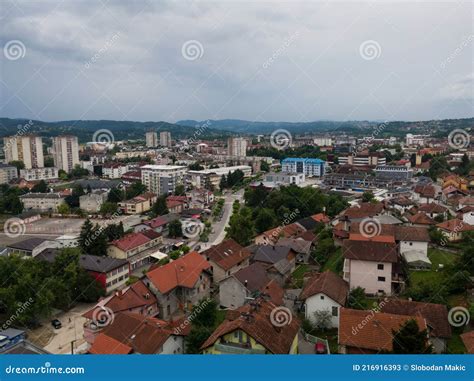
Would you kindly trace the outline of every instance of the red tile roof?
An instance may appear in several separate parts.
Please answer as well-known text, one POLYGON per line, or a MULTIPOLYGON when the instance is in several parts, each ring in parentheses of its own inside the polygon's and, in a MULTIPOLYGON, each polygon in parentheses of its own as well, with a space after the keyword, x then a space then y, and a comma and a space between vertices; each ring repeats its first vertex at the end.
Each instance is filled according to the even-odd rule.
POLYGON ((472 226, 466 223, 461 220, 456 218, 457 219, 453 219, 445 221, 436 225, 439 228, 446 231, 451 232, 459 232, 470 231, 474 230, 474 226, 472 226))
POLYGON ((392 331, 398 331, 402 325, 409 320, 413 319, 417 321, 420 330, 425 330, 427 327, 424 319, 420 317, 390 314, 388 313, 375 312, 372 310, 357 310, 342 308, 340 310, 339 332, 338 341, 340 345, 377 352, 382 351, 387 351, 391 352, 393 349, 393 335, 392 331))
POLYGON ((111 245, 115 246, 123 251, 126 251, 131 250, 145 244, 145 243, 149 242, 150 239, 148 237, 141 233, 131 233, 126 235, 122 238, 111 242, 111 245))
POLYGON ((288 354, 292 347, 293 342, 299 331, 300 324, 297 318, 290 313, 290 315, 285 315, 285 321, 289 323, 282 326, 277 326, 272 323, 272 319, 275 319, 276 315, 286 310, 278 310, 279 307, 270 302, 257 299, 258 307, 248 304, 241 307, 236 310, 231 310, 227 313, 226 318, 222 324, 217 327, 210 337, 206 340, 201 349, 208 348, 218 341, 218 339, 229 333, 233 332, 237 330, 242 330, 264 347, 269 352, 275 354, 288 354))
POLYGON ((466 348, 468 354, 474 354, 474 331, 470 331, 462 334, 460 336, 466 348))
POLYGON ((250 251, 240 245, 232 239, 227 239, 221 243, 206 250, 201 253, 204 257, 213 262, 220 267, 226 271, 250 257, 251 255, 250 251))
POLYGON ((370 241, 354 241, 349 239, 343 242, 343 254, 346 259, 370 261, 398 263, 398 254, 397 245, 394 243, 390 243, 370 241))
POLYGON ((448 320, 448 311, 445 305, 430 303, 418 302, 400 299, 390 299, 386 302, 381 303, 381 311, 384 312, 399 315, 422 316, 425 320, 431 331, 431 336, 436 337, 447 338, 451 338, 451 327, 448 320))
POLYGON ((427 204, 422 204, 418 209, 419 212, 432 213, 445 213, 447 210, 447 208, 441 205, 434 203, 431 203, 427 204))
POLYGON ((319 214, 312 215, 311 218, 317 222, 329 223, 330 222, 330 218, 326 215, 323 213, 317 213, 319 214))
POLYGON ((317 294, 322 293, 326 295, 344 307, 349 290, 348 284, 341 278, 330 270, 312 276, 304 288, 299 298, 303 300, 317 294))
POLYGON ((163 294, 164 294, 179 286, 189 288, 193 288, 203 271, 209 269, 210 265, 204 257, 197 252, 193 251, 180 258, 160 267, 154 269, 147 273, 147 276, 156 288, 163 294))
POLYGON ((342 215, 347 217, 351 219, 355 219, 367 217, 372 217, 379 214, 383 211, 383 203, 361 203, 361 204, 351 207, 345 210, 342 215))
POLYGON ((103 333, 101 333, 95 338, 94 342, 89 350, 89 354, 129 354, 134 350, 129 346, 122 343, 114 338, 110 337, 103 333))
POLYGON ((425 213, 424 212, 420 212, 413 215, 409 215, 405 218, 409 219, 407 220, 413 224, 426 225, 433 225, 437 223, 425 213))

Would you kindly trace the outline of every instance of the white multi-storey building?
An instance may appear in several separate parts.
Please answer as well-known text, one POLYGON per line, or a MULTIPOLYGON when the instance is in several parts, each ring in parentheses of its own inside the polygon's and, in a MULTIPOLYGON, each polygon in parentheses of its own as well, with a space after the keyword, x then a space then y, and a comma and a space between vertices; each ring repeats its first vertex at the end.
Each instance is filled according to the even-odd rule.
POLYGON ((149 148, 153 148, 158 146, 159 145, 157 132, 153 131, 148 131, 150 132, 146 132, 145 139, 146 137, 146 146, 149 148))
POLYGON ((164 132, 160 132, 160 145, 164 147, 171 147, 171 133, 166 131, 162 131, 164 132))
POLYGON ((72 171, 76 165, 80 165, 79 158, 79 149, 78 140, 76 136, 66 135, 61 136, 53 137, 53 145, 52 149, 54 162, 55 167, 68 173, 72 171))
POLYGON ((234 138, 229 138, 227 142, 228 148, 228 155, 231 156, 237 156, 244 157, 246 156, 247 146, 247 140, 243 138, 239 138, 233 137, 234 138))
POLYGON ((24 169, 20 170, 20 177, 28 181, 52 180, 59 179, 58 169, 54 167, 45 167, 43 168, 38 168, 24 169))
POLYGON ((282 168, 282 172, 293 173, 303 173, 309 177, 320 177, 324 175, 326 163, 322 159, 308 158, 286 158, 281 162, 282 168))
POLYGON ((146 165, 141 168, 142 183, 146 186, 149 191, 158 195, 174 193, 176 186, 184 183, 184 177, 187 170, 187 166, 169 165, 146 165))
POLYGON ((34 135, 27 135, 23 136, 13 136, 4 138, 4 144, 5 158, 7 163, 14 161, 22 161, 27 169, 44 167, 44 162, 42 141, 41 137, 34 135))
POLYGON ((314 144, 317 146, 332 146, 333 140, 332 142, 332 138, 328 137, 317 137, 319 138, 314 138, 314 144))
POLYGON ((377 165, 381 166, 386 165, 386 160, 385 156, 381 153, 373 153, 365 154, 361 153, 355 155, 351 154, 343 156, 339 156, 338 161, 340 165, 352 165, 357 167, 368 166, 377 166, 377 165))
POLYGON ((425 135, 421 135, 407 134, 406 137, 406 145, 409 146, 424 146, 425 142, 425 139, 428 137, 425 135))
POLYGON ((5 164, 0 164, 0 184, 6 184, 8 183, 12 180, 18 177, 17 174, 17 168, 14 166, 9 165, 5 164))

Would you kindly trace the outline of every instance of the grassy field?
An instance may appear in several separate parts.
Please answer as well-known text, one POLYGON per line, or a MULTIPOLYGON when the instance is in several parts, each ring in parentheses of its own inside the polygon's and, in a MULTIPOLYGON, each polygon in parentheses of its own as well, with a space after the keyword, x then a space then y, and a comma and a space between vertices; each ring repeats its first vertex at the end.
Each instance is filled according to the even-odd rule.
POLYGON ((439 264, 446 266, 454 262, 457 256, 457 254, 446 252, 438 249, 430 248, 428 250, 428 256, 432 263, 432 269, 429 271, 411 271, 410 274, 411 285, 414 286, 418 285, 419 283, 430 282, 441 282, 444 275, 443 270, 439 268, 439 264))
POLYGON ((293 281, 293 284, 298 288, 302 288, 303 286, 303 281, 305 272, 306 273, 310 270, 308 265, 304 264, 302 264, 298 266, 297 267, 291 276, 293 281))
POLYGON ((343 262, 342 250, 339 246, 334 253, 330 255, 328 259, 324 265, 322 269, 322 271, 330 270, 338 274, 340 273, 342 268, 343 262))

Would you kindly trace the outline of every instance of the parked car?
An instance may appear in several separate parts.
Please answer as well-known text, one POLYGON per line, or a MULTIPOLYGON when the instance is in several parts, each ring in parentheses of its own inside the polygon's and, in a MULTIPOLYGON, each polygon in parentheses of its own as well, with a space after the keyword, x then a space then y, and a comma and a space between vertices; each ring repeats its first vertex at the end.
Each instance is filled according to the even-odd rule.
POLYGON ((60 329, 62 327, 62 323, 57 319, 53 319, 51 322, 52 326, 56 329, 60 329))

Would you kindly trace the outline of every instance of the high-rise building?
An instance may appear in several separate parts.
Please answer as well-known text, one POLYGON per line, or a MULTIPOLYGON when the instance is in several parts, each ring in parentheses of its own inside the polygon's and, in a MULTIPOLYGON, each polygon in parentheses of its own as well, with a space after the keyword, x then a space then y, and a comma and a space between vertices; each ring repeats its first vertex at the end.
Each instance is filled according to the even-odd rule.
POLYGON ((164 147, 171 147, 171 133, 166 131, 162 132, 160 132, 160 145, 164 147))
POLYGON ((282 172, 291 173, 303 173, 309 177, 322 177, 325 173, 325 168, 326 164, 323 160, 315 158, 287 158, 281 161, 282 168, 282 172))
POLYGON ((41 137, 33 135, 27 135, 23 136, 13 136, 4 138, 4 143, 5 159, 7 163, 14 161, 22 161, 27 169, 44 167, 44 162, 42 141, 41 137))
POLYGON ((239 138, 233 137, 234 138, 229 138, 227 142, 228 146, 228 155, 231 156, 239 156, 244 157, 246 156, 247 146, 247 140, 243 138, 239 138))
POLYGON ((158 137, 157 132, 153 131, 148 131, 150 132, 146 132, 146 146, 150 148, 153 148, 158 146, 158 137))
POLYGON ((184 176, 187 170, 187 166, 167 165, 146 165, 141 168, 142 183, 146 186, 149 191, 158 195, 174 193, 176 186, 184 183, 184 176))
POLYGON ((79 149, 78 140, 76 136, 68 135, 61 135, 53 138, 53 145, 52 150, 54 162, 55 167, 66 172, 70 173, 75 166, 76 165, 80 164, 79 159, 79 149))
POLYGON ((18 177, 17 172, 17 168, 14 166, 9 165, 0 163, 0 184, 6 184, 8 183, 12 180, 18 177))

